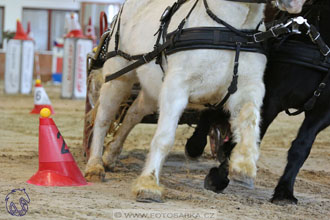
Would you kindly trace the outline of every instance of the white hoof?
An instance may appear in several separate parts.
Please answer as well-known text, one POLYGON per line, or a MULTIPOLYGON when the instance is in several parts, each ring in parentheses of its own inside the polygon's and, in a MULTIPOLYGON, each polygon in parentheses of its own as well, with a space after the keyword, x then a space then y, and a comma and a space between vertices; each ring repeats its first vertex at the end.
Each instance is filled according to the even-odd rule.
POLYGON ((93 158, 89 160, 85 170, 85 177, 88 182, 100 182, 104 181, 105 173, 104 166, 103 168, 103 163, 101 158, 93 158))
POLYGON ((140 176, 135 183, 132 190, 136 197, 136 201, 141 202, 163 202, 163 188, 157 184, 156 178, 152 175, 148 175, 150 176, 140 176))

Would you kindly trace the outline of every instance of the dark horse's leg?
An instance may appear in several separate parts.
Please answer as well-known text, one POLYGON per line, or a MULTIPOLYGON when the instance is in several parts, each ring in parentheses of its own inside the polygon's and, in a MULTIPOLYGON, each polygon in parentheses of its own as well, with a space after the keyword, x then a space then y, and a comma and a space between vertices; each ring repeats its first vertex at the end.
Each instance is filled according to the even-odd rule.
POLYGON ((296 204, 297 200, 294 196, 294 183, 299 170, 302 166, 307 158, 310 152, 313 143, 318 133, 325 128, 330 124, 330 115, 329 110, 324 110, 323 112, 315 111, 311 112, 306 112, 305 118, 297 136, 297 138, 293 141, 291 146, 288 152, 287 163, 284 173, 280 179, 278 185, 276 186, 274 194, 271 200, 274 203, 290 203, 296 204))
POLYGON ((204 184, 204 188, 215 192, 218 193, 222 192, 228 185, 229 183, 228 173, 229 165, 229 157, 232 150, 235 145, 236 145, 230 137, 230 140, 222 145, 217 153, 217 156, 220 163, 220 167, 214 167, 210 170, 208 175, 205 177, 204 184))
MULTIPOLYGON (((204 183, 204 187, 209 190, 211 190, 218 193, 223 191, 227 187, 229 183, 228 174, 228 164, 230 156, 232 150, 236 144, 233 141, 231 137, 228 142, 225 142, 221 147, 220 145, 218 150, 217 155, 220 165, 218 168, 215 167, 210 170, 208 175, 205 178, 204 183)), ((261 126, 261 132, 260 137, 262 138, 266 132, 267 129, 272 122, 276 117, 281 110, 280 109, 281 107, 280 102, 278 102, 276 98, 270 98, 266 96, 264 102, 262 113, 262 118, 263 118, 261 126)), ((251 186, 251 183, 244 184, 240 183, 240 185, 244 185, 251 186)))
POLYGON ((187 141, 185 148, 185 152, 188 157, 192 159, 194 159, 200 157, 204 151, 205 147, 207 143, 207 136, 209 132, 212 125, 217 124, 221 124, 228 123, 229 118, 229 114, 224 112, 225 111, 209 109, 202 112, 196 128, 193 134, 187 141))
POLYGON ((204 150, 207 143, 207 136, 211 126, 211 121, 210 117, 209 110, 206 110, 201 113, 199 121, 195 130, 192 136, 188 139, 186 144, 185 147, 185 152, 188 157, 192 159, 195 159, 201 156, 204 150))

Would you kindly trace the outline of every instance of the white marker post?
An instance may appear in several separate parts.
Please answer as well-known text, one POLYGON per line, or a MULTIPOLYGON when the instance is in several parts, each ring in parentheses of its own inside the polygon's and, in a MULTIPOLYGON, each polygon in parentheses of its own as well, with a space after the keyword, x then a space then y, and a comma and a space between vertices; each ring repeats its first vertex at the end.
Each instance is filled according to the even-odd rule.
POLYGON ((61 94, 62 98, 85 98, 87 89, 86 85, 87 75, 86 64, 87 66, 86 59, 87 55, 92 49, 93 45, 93 41, 85 37, 80 30, 73 30, 65 37, 64 44, 63 70, 62 85, 62 90, 61 94))
POLYGON ((19 93, 26 94, 30 94, 32 90, 33 79, 34 51, 34 42, 24 31, 20 21, 17 21, 17 30, 14 38, 8 41, 6 52, 5 80, 5 92, 8 94, 15 94, 19 93))

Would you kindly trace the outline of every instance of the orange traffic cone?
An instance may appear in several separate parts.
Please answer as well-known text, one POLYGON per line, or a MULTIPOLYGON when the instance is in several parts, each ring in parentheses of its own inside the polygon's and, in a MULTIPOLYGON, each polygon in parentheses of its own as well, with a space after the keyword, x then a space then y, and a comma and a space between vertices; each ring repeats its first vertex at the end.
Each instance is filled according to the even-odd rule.
POLYGON ((18 40, 32 40, 24 30, 24 29, 20 21, 18 19, 17 22, 16 27, 16 31, 15 35, 13 39, 18 40))
POLYGON ((39 114, 42 108, 49 108, 52 114, 54 114, 54 111, 52 107, 51 103, 47 94, 45 90, 42 86, 41 84, 41 80, 37 79, 36 81, 34 95, 34 107, 30 113, 33 114, 39 114))
POLYGON ((85 33, 86 37, 87 37, 91 39, 95 39, 96 38, 95 33, 95 29, 93 25, 92 26, 92 21, 91 17, 89 17, 89 21, 87 27, 86 25, 86 29, 85 33))
POLYGON ((43 108, 40 113, 39 138, 39 168, 36 174, 31 177, 26 183, 42 186, 75 186, 88 185, 82 174, 70 152, 63 138, 57 128, 53 120, 49 117, 51 113, 48 108, 43 108))
POLYGON ((69 29, 69 33, 66 34, 65 38, 86 38, 83 33, 80 25, 76 16, 74 15, 76 14, 71 14, 71 18, 69 26, 70 26, 69 29))

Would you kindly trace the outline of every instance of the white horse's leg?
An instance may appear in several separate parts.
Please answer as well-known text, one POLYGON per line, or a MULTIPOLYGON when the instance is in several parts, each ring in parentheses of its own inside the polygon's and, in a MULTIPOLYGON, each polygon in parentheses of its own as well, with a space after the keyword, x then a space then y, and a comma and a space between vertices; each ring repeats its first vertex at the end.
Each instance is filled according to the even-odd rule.
POLYGON ((102 158, 105 167, 109 169, 114 169, 117 158, 121 152, 123 144, 126 139, 128 135, 135 125, 139 123, 143 118, 145 116, 152 113, 157 111, 157 101, 150 98, 142 89, 138 96, 131 106, 130 106, 122 123, 115 135, 113 140, 105 150, 102 158))
MULTIPOLYGON (((130 95, 132 86, 135 80, 134 76, 128 74, 124 76, 102 85, 99 98, 100 104, 97 111, 95 122, 91 147, 90 152, 90 157, 86 166, 85 173, 85 177, 87 181, 102 181, 105 175, 102 159, 103 147, 104 143, 104 139, 111 123, 115 118, 115 116, 119 109, 120 105, 123 101, 126 98, 130 95)), ((113 67, 117 66, 119 70, 123 63, 118 59, 116 60, 120 62, 113 61, 106 63, 104 68, 109 67, 110 64, 113 67)), ((116 69, 115 67, 110 69, 116 69)))
POLYGON ((253 180, 256 176, 257 170, 256 164, 259 157, 259 137, 260 109, 264 92, 264 86, 261 80, 257 78, 251 79, 240 76, 241 85, 244 83, 244 86, 239 87, 237 91, 228 101, 228 107, 231 114, 231 127, 236 145, 233 150, 230 157, 229 167, 230 177, 234 180, 248 184, 248 187, 253 187, 253 180))
POLYGON ((153 201, 160 202, 162 201, 162 194, 163 190, 161 186, 159 186, 159 177, 164 160, 170 151, 174 143, 175 133, 180 117, 188 102, 188 94, 187 89, 185 89, 180 82, 178 75, 182 74, 182 72, 172 74, 173 77, 167 76, 163 85, 160 96, 160 114, 157 129, 152 141, 150 149, 144 169, 142 173, 138 178, 133 187, 133 191, 136 195, 137 201, 149 202, 153 201))

